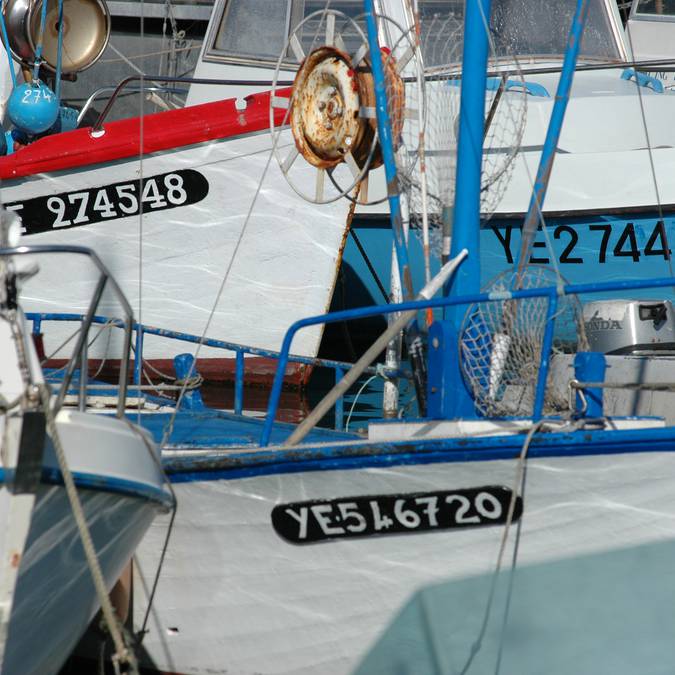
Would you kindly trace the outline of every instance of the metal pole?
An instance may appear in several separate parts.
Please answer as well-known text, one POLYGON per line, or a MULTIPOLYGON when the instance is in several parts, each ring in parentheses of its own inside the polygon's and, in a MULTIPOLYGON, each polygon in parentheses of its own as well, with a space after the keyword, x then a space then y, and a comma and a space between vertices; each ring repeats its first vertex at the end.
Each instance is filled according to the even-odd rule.
POLYGON ((234 414, 242 415, 243 410, 244 377, 245 371, 244 354, 242 350, 236 350, 235 373, 234 407, 234 414))
MULTIPOLYGON (((480 285, 479 245, 480 241, 480 194, 485 108, 486 74, 488 55, 488 44, 487 33, 490 16, 491 0, 467 0, 465 20, 460 103, 460 118, 456 180, 456 196, 453 215, 453 230, 450 257, 454 258, 465 247, 469 252, 469 256, 453 279, 451 287, 453 296, 478 292, 480 285)), ((457 318, 457 311, 449 311, 449 318, 457 318)))
MULTIPOLYGON (((394 418, 398 416, 399 400, 399 388, 397 379, 388 379, 384 381, 383 394, 383 418, 394 418)), ((393 337, 387 346, 385 354, 385 363, 386 367, 398 368, 400 363, 402 344, 402 335, 399 333, 393 337)), ((402 301, 402 295, 395 251, 392 244, 391 267, 391 287, 390 300, 394 303, 398 303, 402 301)), ((399 314, 390 314, 387 320, 390 325, 398 318, 399 314)))
MULTIPOLYGON (((452 280, 448 288, 449 295, 455 297, 478 292, 480 288, 480 195, 483 141, 484 137, 486 75, 488 56, 488 32, 490 16, 491 0, 467 0, 465 7, 465 19, 462 70, 455 202, 452 217, 452 237, 449 257, 453 258, 463 249, 469 250, 469 256, 452 280)), ((460 306, 451 306, 445 313, 449 333, 443 380, 443 386, 448 393, 443 399, 442 416, 447 418, 474 417, 476 413, 473 398, 466 386, 460 369, 459 330, 465 309, 460 306)))
POLYGON ((394 241, 404 299, 409 300, 414 297, 406 243, 404 233, 394 152, 386 95, 386 84, 379 45, 373 4, 373 0, 364 0, 365 15, 370 52, 371 65, 375 88, 377 115, 377 125, 381 150, 384 164, 391 223, 394 236, 394 241))
POLYGON ((520 252, 516 262, 518 272, 516 282, 516 288, 520 286, 524 269, 528 263, 547 189, 553 165, 572 84, 585 23, 588 15, 590 0, 578 0, 575 14, 571 26, 560 78, 536 177, 533 193, 523 227, 520 252))
MULTIPOLYGON (((408 257, 407 244, 404 231, 394 152, 394 147, 388 110, 386 92, 386 83, 379 45, 373 0, 364 0, 364 6, 371 63, 375 91, 379 140, 385 171, 390 217, 394 239, 394 243, 404 299, 411 300, 414 296, 408 257)), ((413 373, 413 377, 420 416, 426 414, 426 357, 417 321, 412 321, 406 332, 406 342, 413 373)))

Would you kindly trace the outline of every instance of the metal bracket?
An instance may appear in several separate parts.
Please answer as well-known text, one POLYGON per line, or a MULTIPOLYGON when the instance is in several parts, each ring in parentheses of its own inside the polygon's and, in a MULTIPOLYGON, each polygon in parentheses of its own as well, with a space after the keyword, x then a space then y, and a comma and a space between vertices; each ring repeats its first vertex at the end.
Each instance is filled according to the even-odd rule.
POLYGON ((14 479, 10 487, 13 494, 20 494, 35 493, 41 477, 46 435, 46 423, 44 411, 23 411, 22 428, 19 446, 17 462, 14 479))
POLYGON ((658 79, 643 72, 641 72, 633 68, 625 68, 621 75, 621 79, 626 80, 630 80, 634 78, 637 84, 642 87, 650 88, 657 93, 663 93, 664 91, 663 83, 658 79))

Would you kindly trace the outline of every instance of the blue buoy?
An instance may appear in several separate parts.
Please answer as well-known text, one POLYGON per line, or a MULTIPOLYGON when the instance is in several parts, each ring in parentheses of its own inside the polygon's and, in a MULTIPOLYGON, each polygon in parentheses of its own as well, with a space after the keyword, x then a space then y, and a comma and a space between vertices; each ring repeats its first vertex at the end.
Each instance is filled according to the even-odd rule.
MULTIPOLYGON (((194 356, 188 352, 174 356, 174 367, 176 375, 176 385, 180 385, 184 384, 186 379, 194 379, 195 383, 202 380, 196 368, 194 356)), ((199 388, 186 390, 182 399, 182 408, 185 410, 200 410, 204 408, 202 396, 199 388)))
POLYGON ((15 88, 10 96, 8 104, 8 116, 12 123, 20 130, 30 135, 39 134, 51 128, 56 121, 59 113, 59 104, 55 94, 49 87, 39 81, 35 81, 31 83, 25 83, 15 88))

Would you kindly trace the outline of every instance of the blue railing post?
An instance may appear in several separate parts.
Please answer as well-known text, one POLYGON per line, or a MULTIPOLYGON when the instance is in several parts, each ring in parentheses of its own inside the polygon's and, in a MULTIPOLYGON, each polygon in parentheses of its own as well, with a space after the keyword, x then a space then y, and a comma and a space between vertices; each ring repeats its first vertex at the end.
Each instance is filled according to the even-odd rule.
MULTIPOLYGON (((183 383, 189 378, 200 378, 195 363, 195 359, 193 355, 189 353, 185 353, 174 356, 174 365, 177 381, 183 381, 183 383)), ((205 407, 201 395, 200 388, 186 390, 183 395, 181 405, 186 410, 201 410, 205 407)))
POLYGON ((235 373, 234 404, 234 414, 242 414, 243 408, 244 378, 244 354, 242 350, 236 350, 235 373))
MULTIPOLYGON (((575 379, 581 382, 595 382, 600 383, 604 382, 607 367, 605 354, 596 352, 579 352, 575 355, 574 364, 575 379)), ((590 418, 598 418, 603 417, 603 387, 585 387, 584 391, 585 406, 582 401, 581 390, 577 390, 575 398, 575 404, 577 415, 590 418)))
POLYGON ((135 348, 134 371, 133 380, 135 385, 140 386, 142 379, 142 370, 143 366, 142 362, 143 344, 144 337, 143 334, 143 327, 141 324, 135 323, 134 328, 136 332, 135 348))
POLYGON ((555 318, 558 306, 558 298, 557 294, 553 292, 549 292, 548 297, 545 330, 542 342, 540 362, 533 407, 533 421, 539 421, 543 415, 548 375, 550 367, 550 359, 553 343, 553 339, 555 324, 555 318))
MULTIPOLYGON (((343 421, 344 417, 344 397, 339 397, 335 404, 335 430, 342 431, 344 427, 343 421)), ((344 371, 340 368, 335 368, 335 385, 337 385, 344 376, 344 371)))

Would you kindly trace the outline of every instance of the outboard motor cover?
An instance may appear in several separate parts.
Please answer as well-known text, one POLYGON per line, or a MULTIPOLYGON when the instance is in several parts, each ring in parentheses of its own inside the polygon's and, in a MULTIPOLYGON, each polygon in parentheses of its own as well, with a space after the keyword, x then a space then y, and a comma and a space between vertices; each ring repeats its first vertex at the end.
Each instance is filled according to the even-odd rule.
POLYGON ((675 314, 670 300, 639 300, 617 299, 589 302, 583 306, 583 319, 590 350, 611 354, 630 354, 634 353, 675 351, 675 314))

